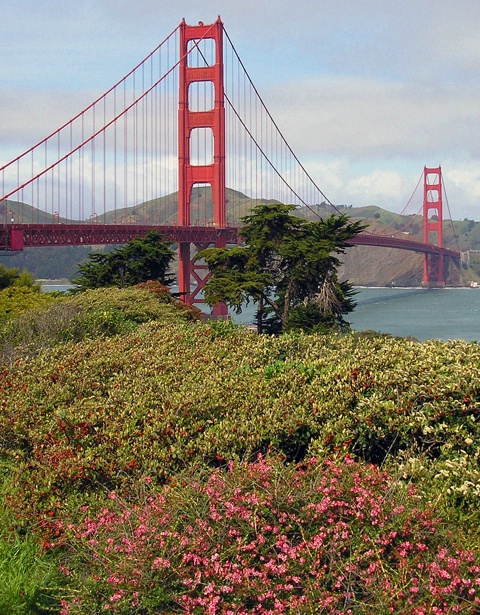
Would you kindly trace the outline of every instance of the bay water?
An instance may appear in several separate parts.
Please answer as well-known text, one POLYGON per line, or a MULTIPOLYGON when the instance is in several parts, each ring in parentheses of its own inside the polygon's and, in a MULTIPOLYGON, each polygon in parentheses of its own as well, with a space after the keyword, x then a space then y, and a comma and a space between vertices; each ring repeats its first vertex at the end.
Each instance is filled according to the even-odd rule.
MULTIPOLYGON (((355 331, 369 330, 404 337, 412 337, 420 341, 430 339, 449 340, 460 339, 468 341, 480 341, 480 288, 456 288, 434 289, 412 288, 357 288, 355 298, 357 305, 354 311, 345 317, 355 331)), ((241 314, 231 314, 233 322, 245 324, 254 322, 256 307, 251 304, 244 307, 241 314)), ((43 290, 66 290, 69 285, 43 283, 43 290)))
MULTIPOLYGON (((353 330, 360 331, 370 330, 402 337, 412 337, 422 342, 428 339, 449 340, 459 339, 469 341, 480 341, 480 288, 456 288, 434 289, 412 288, 355 288, 356 292, 355 299, 357 306, 354 311, 346 316, 346 320, 351 324, 353 330)), ((255 309, 250 303, 240 315, 232 314, 232 320, 241 323, 253 322, 255 315, 255 309)))

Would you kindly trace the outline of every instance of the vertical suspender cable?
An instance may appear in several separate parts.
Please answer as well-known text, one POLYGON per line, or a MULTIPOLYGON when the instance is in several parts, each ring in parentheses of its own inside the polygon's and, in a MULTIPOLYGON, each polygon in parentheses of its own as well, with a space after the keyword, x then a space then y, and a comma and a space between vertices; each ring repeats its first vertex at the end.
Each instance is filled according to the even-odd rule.
MULTIPOLYGON (((116 219, 117 197, 118 178, 117 175, 117 127, 118 123, 116 120, 113 127, 113 153, 114 175, 113 193, 114 209, 114 219, 116 219)), ((117 88, 115 88, 114 93, 113 108, 114 106, 114 118, 117 115, 116 110, 116 96, 117 88)), ((103 222, 107 222, 106 218, 103 222)))
MULTIPOLYGON (((107 188, 107 182, 106 161, 107 139, 106 130, 103 133, 103 198, 102 196, 103 204, 102 218, 105 222, 106 212, 107 188)), ((104 99, 103 112, 103 124, 106 125, 106 103, 104 99)))
MULTIPOLYGON (((92 187, 91 189, 92 193, 91 204, 91 208, 90 215, 94 215, 96 212, 96 202, 95 204, 96 196, 96 184, 95 186, 96 178, 95 168, 96 160, 96 139, 92 139, 91 144, 91 181, 92 187)), ((94 105, 93 110, 93 129, 92 134, 95 134, 96 131, 95 126, 95 114, 96 108, 94 105)))
MULTIPOLYGON (((133 145, 132 143, 133 151, 133 205, 135 206, 138 200, 138 193, 137 195, 138 187, 138 134, 137 129, 138 109, 138 105, 135 105, 133 112, 133 116, 132 120, 133 124, 133 145)), ((136 76, 134 72, 133 77, 133 101, 136 97, 136 76)))

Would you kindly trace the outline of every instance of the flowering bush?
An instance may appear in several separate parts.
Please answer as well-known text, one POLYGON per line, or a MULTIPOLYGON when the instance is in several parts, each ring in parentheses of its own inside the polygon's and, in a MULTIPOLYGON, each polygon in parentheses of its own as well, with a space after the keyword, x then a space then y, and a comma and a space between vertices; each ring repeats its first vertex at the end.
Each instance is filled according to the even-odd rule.
POLYGON ((279 338, 260 337, 234 326, 209 325, 181 320, 171 306, 159 303, 154 294, 135 288, 122 291, 111 289, 86 293, 74 301, 87 301, 96 314, 105 309, 122 312, 137 327, 129 334, 57 346, 34 359, 19 360, 12 366, 3 366, 0 381, 0 436, 3 452, 18 460, 17 492, 12 495, 11 504, 28 525, 35 518, 50 527, 51 520, 73 514, 93 497, 101 504, 103 489, 115 490, 123 496, 146 473, 159 483, 193 463, 207 463, 214 468, 231 460, 254 459, 258 452, 277 451, 288 461, 299 461, 311 454, 321 458, 350 456, 390 468, 400 476, 417 483, 419 496, 437 503, 439 513, 457 525, 465 517, 469 527, 478 520, 479 471, 480 349, 476 344, 419 342, 378 338, 290 335, 279 338))
POLYGON ((3 366, 0 381, 0 435, 3 452, 15 457, 20 465, 12 504, 29 524, 33 517, 50 520, 67 507, 75 511, 92 496, 101 501, 99 486, 124 493, 145 473, 160 482, 191 463, 206 462, 215 467, 228 461, 252 458, 273 449, 284 455, 287 461, 299 461, 311 454, 322 457, 351 455, 392 469, 407 480, 414 480, 426 501, 435 499, 440 514, 458 524, 465 515, 469 526, 478 518, 480 426, 480 348, 474 343, 424 343, 378 338, 303 336, 259 337, 234 326, 215 326, 175 319, 169 305, 160 304, 153 294, 139 289, 107 290, 86 297, 96 313, 104 306, 124 312, 137 326, 131 334, 58 346, 35 359, 18 360, 14 366, 3 366))
POLYGON ((371 466, 355 463, 348 457, 342 462, 310 460, 303 464, 286 468, 282 462, 259 458, 256 462, 233 464, 203 476, 187 474, 177 478, 140 504, 130 505, 111 492, 109 503, 99 514, 85 520, 77 530, 71 525, 67 531, 74 552, 62 567, 71 585, 79 591, 75 599, 64 600, 61 614, 112 612, 126 614, 179 613, 221 615, 277 615, 283 613, 399 613, 426 614, 477 613, 480 608, 480 568, 469 551, 456 549, 429 513, 418 509, 414 491, 394 483, 388 475, 371 466))
POLYGON ((256 335, 230 323, 192 322, 192 312, 183 313, 162 288, 144 288, 106 289, 64 299, 49 315, 62 314, 30 357, 28 347, 0 364, 0 462, 6 459, 13 478, 4 500, 21 534, 36 536, 53 557, 59 553, 70 588, 64 595, 64 612, 99 613, 105 608, 123 613, 291 613, 336 612, 478 613, 476 598, 480 557, 480 466, 480 347, 472 343, 417 342, 386 337, 287 335, 277 338, 256 335), (68 343, 59 344, 54 330, 73 333, 68 343), (256 461, 259 453, 278 460, 256 461))

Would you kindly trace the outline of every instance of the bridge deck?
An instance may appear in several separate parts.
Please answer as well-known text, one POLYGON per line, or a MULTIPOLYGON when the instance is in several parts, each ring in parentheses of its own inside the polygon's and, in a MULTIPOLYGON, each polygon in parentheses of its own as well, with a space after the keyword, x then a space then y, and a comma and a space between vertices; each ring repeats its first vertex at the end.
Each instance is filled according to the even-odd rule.
POLYGON ((22 250, 27 247, 66 246, 73 245, 87 245, 124 244, 131 240, 145 235, 155 229, 172 242, 209 243, 214 242, 222 235, 226 235, 227 241, 236 243, 237 229, 232 227, 221 229, 214 226, 167 226, 141 225, 61 224, 11 224, 0 227, 0 250, 22 250))
MULTIPOLYGON (((0 227, 0 250, 17 251, 29 247, 84 245, 124 244, 153 230, 157 230, 169 240, 173 242, 208 243, 213 243, 222 235, 226 237, 228 243, 237 243, 237 233, 239 229, 235 227, 220 228, 213 226, 165 226, 143 225, 60 224, 8 224, 0 227)), ((456 259, 460 259, 460 252, 446 248, 394 236, 382 236, 363 233, 356 236, 351 243, 355 245, 365 245, 400 249, 413 251, 425 254, 441 254, 456 259)))
POLYGON ((392 248, 408 250, 426 254, 443 254, 455 259, 460 259, 460 252, 458 251, 440 247, 435 245, 398 237, 394 236, 386 236, 374 235, 366 233, 358 234, 351 242, 356 245, 365 245, 392 248))

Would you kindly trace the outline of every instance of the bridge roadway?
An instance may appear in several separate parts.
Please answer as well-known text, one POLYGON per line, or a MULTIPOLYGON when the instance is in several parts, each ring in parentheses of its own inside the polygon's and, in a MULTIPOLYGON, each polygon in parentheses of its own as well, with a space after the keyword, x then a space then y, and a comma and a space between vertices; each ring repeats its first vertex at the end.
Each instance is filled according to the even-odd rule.
MULTIPOLYGON (((74 245, 87 245, 124 244, 137 237, 143 236, 151 230, 156 230, 173 242, 213 243, 222 236, 226 237, 227 243, 237 243, 237 227, 230 227, 220 229, 214 226, 161 226, 130 224, 111 224, 107 225, 97 224, 17 224, 13 223, 0 226, 0 250, 17 251, 29 247, 65 246, 74 245)), ((446 248, 394 236, 382 236, 365 233, 361 233, 354 238, 351 243, 355 245, 366 245, 400 249, 413 251, 425 254, 441 254, 456 259, 460 259, 460 252, 446 248)))
POLYGON ((360 233, 351 242, 356 245, 365 245, 392 248, 408 250, 426 254, 442 254, 450 257, 456 260, 460 259, 461 255, 459 251, 437 246, 433 244, 426 244, 421 242, 394 236, 383 236, 364 233, 360 233))

